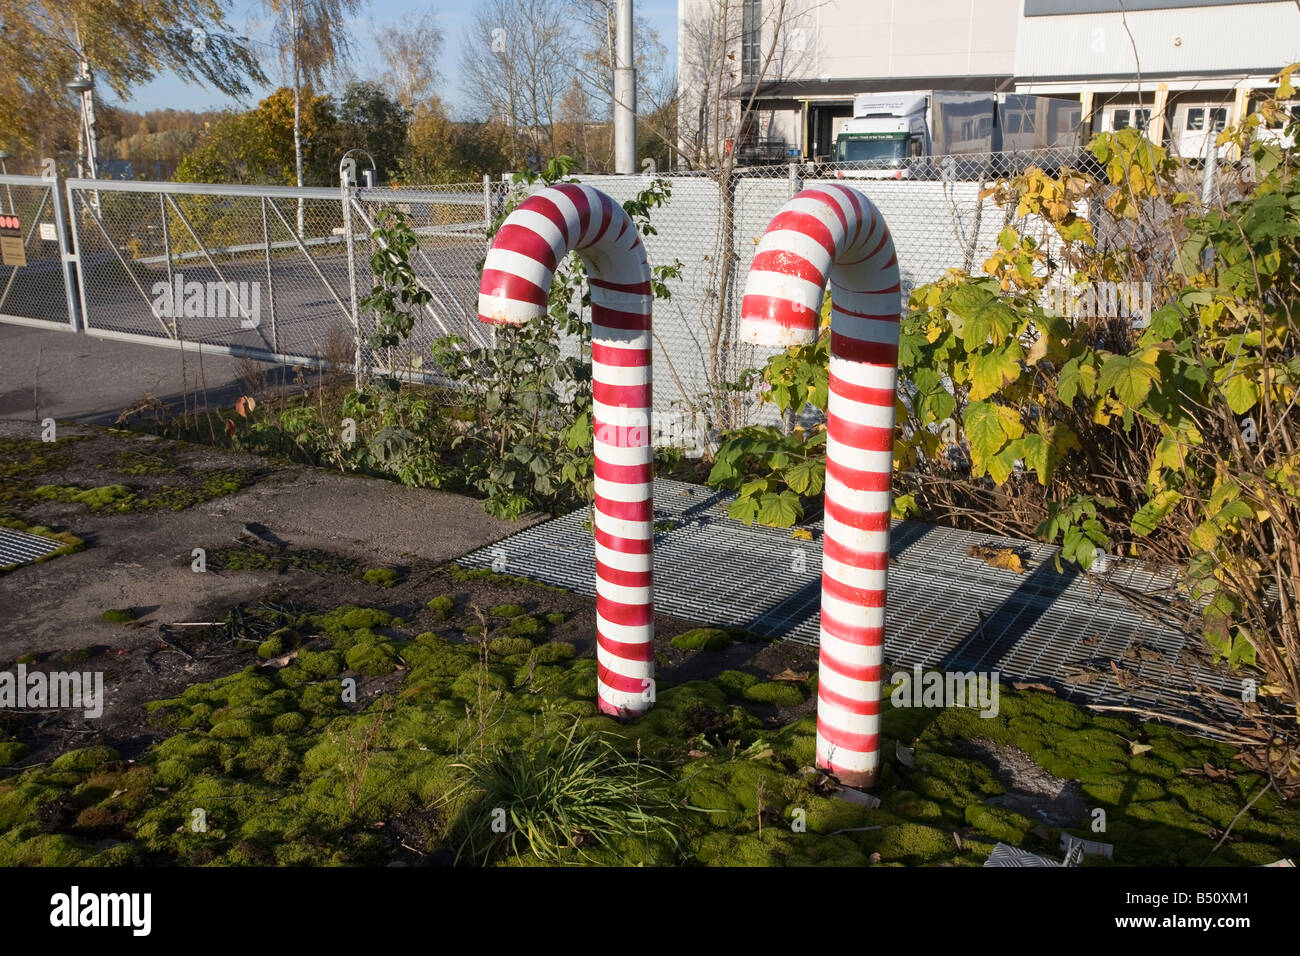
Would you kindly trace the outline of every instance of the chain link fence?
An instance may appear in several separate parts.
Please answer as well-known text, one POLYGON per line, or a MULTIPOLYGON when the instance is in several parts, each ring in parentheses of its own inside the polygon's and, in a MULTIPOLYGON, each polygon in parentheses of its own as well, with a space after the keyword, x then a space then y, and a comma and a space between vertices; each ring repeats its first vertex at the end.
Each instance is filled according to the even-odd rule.
POLYGON ((66 254, 68 250, 63 205, 56 181, 35 176, 0 175, 0 213, 8 228, 1 230, 10 246, 4 258, 6 265, 0 266, 0 322, 70 330, 76 330, 76 311, 73 304, 73 278, 66 254))
MULTIPOLYGON (((67 181, 66 220, 74 257, 65 257, 64 207, 56 188, 33 177, 0 177, 0 201, 16 211, 27 230, 28 266, 9 270, 0 287, 0 320, 75 327, 78 315, 87 334, 160 345, 211 350, 294 364, 329 363, 435 381, 428 346, 442 335, 460 335, 471 348, 493 343, 492 328, 477 322, 478 275, 492 221, 514 196, 539 187, 492 181, 397 188, 304 188, 80 180, 67 181), (376 322, 359 304, 372 288, 373 233, 387 208, 402 212, 420 240, 410 265, 432 297, 405 346, 378 353, 367 344, 376 322)), ((746 370, 761 365, 766 353, 736 341, 747 269, 769 220, 797 191, 817 183, 847 183, 865 193, 882 212, 894 236, 903 283, 900 311, 911 289, 939 278, 950 268, 978 273, 1015 211, 998 207, 988 189, 999 179, 1036 167, 1052 175, 1068 167, 1101 174, 1091 156, 1075 149, 913 159, 897 169, 858 163, 801 163, 739 168, 728 172, 659 174, 671 191, 667 202, 651 211, 652 233, 644 237, 651 266, 677 266, 667 285, 671 298, 655 303, 655 416, 728 428, 775 419, 751 389, 734 388, 746 370)), ((1226 201, 1241 193, 1241 168, 1213 167, 1209 177, 1194 163, 1182 172, 1188 192, 1226 201)), ((652 176, 578 175, 578 179, 625 203, 652 184, 652 176)), ((1098 226, 1103 219, 1081 208, 1098 226)))

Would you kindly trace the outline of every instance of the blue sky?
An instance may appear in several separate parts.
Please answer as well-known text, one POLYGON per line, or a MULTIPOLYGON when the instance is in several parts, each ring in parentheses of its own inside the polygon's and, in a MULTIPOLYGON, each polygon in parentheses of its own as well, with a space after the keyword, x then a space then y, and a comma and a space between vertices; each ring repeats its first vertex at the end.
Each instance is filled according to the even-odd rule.
MULTIPOLYGON (((352 67, 360 77, 377 76, 382 70, 372 39, 375 26, 395 23, 407 12, 433 11, 447 38, 439 68, 442 76, 440 93, 454 115, 459 114, 464 106, 459 77, 461 40, 473 16, 474 3, 437 2, 433 3, 411 0, 370 0, 360 14, 352 19, 350 32, 355 50, 352 67)), ((164 109, 218 109, 241 106, 238 102, 204 86, 184 83, 169 72, 136 89, 130 99, 123 104, 112 97, 109 102, 137 110, 164 109)), ((673 0, 642 0, 636 4, 636 14, 646 19, 659 33, 672 61, 676 56, 676 28, 677 6, 673 0)), ((257 22, 263 16, 261 4, 237 0, 230 21, 237 33, 256 41, 269 39, 269 24, 257 22)), ((250 107, 270 90, 283 83, 274 54, 269 53, 264 69, 273 82, 266 89, 254 90, 245 106, 250 107)))

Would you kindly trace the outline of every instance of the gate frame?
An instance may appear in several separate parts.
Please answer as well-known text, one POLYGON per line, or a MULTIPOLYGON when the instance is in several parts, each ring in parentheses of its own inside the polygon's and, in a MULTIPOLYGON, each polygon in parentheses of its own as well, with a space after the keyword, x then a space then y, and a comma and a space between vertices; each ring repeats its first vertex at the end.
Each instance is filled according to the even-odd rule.
MULTIPOLYGON (((83 331, 77 306, 80 297, 79 290, 74 293, 74 274, 72 266, 74 262, 80 263, 68 242, 69 221, 65 214, 62 191, 57 178, 6 173, 0 175, 0 186, 35 186, 47 190, 54 213, 67 319, 64 323, 0 312, 0 323, 28 327, 76 332, 83 331)), ((40 215, 32 225, 37 226, 40 215)), ((17 210, 11 210, 11 214, 17 214, 17 210)))

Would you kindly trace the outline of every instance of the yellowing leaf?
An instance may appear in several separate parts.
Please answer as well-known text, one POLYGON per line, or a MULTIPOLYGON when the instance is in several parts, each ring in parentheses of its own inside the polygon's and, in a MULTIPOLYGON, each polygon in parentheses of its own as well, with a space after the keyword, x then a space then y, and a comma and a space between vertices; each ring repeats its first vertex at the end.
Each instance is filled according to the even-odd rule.
POLYGON ((792 539, 811 541, 813 538, 812 532, 807 529, 800 528, 794 530, 791 535, 792 539))
POLYGON ((1022 372, 1018 361, 1020 350, 1018 345, 1012 344, 1011 348, 990 351, 976 356, 971 363, 971 390, 968 398, 973 401, 978 401, 993 395, 1005 386, 1016 381, 1022 372))

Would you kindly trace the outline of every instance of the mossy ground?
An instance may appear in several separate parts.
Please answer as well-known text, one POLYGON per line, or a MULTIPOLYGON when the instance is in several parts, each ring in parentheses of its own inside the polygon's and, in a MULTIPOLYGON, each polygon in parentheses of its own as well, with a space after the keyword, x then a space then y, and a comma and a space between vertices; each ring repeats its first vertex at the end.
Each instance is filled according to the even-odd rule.
MULTIPOLYGON (((985 720, 972 710, 884 709, 879 809, 865 808, 821 792, 813 764, 815 715, 774 722, 771 705, 805 700, 814 682, 771 681, 746 671, 720 669, 708 680, 658 684, 655 708, 626 725, 596 712, 596 660, 550 633, 565 617, 545 609, 544 591, 539 602, 488 605, 486 648, 464 637, 479 621, 473 609, 447 594, 412 612, 349 605, 317 612, 263 607, 243 615, 260 623, 245 669, 147 705, 149 722, 165 737, 131 764, 103 744, 83 748, 0 781, 0 864, 117 865, 127 863, 256 865, 367 864, 454 856, 453 824, 471 796, 455 789, 467 756, 537 746, 577 725, 579 734, 605 733, 621 751, 652 762, 673 776, 684 836, 679 848, 650 834, 582 848, 587 860, 611 864, 763 865, 980 865, 998 840, 1058 858, 1061 829, 1002 805, 1009 785, 971 751, 973 740, 1016 748, 1056 778, 1078 781, 1090 812, 1065 832, 1114 844, 1115 865, 1199 864, 1261 781, 1234 760, 1233 749, 1153 725, 1094 715, 1044 693, 1002 691, 999 716, 985 720), (1219 782, 1182 773, 1208 764, 1236 774, 1219 782), (910 767, 895 758, 896 741, 911 747, 910 767), (1094 810, 1105 810, 1106 831, 1091 831, 1094 810), (1133 739, 1152 748, 1133 755, 1133 739)), ((1245 866, 1300 854, 1300 810, 1268 794, 1253 806, 1210 862, 1245 866)), ((22 743, 2 741, 0 765, 22 762, 22 743)))

